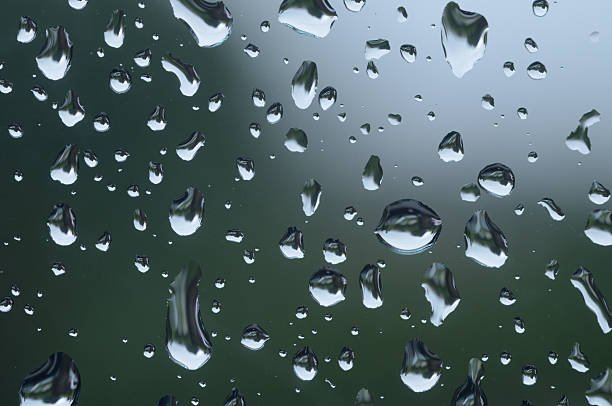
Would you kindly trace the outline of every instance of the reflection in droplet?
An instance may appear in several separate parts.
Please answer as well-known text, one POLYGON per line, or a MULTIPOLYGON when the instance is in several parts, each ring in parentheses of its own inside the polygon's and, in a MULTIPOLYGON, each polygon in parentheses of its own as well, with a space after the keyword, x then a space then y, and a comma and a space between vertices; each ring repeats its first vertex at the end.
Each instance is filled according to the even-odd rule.
POLYGON ((283 235, 278 244, 281 252, 285 258, 292 259, 300 259, 304 257, 304 250, 303 235, 301 231, 294 227, 289 227, 284 235, 283 235))
POLYGON ((476 184, 474 183, 470 183, 462 186, 460 190, 460 196, 463 201, 472 202, 473 202, 477 201, 480 197, 480 190, 476 184))
POLYGON ((508 257, 508 243, 503 233, 499 228, 489 217, 486 211, 482 210, 478 210, 472 216, 465 225, 464 238, 466 246, 465 255, 481 265, 487 267, 499 268, 504 265, 508 257))
POLYGON ((456 2, 449 2, 444 9, 442 17, 442 29, 441 36, 444 53, 446 60, 450 66, 454 75, 459 78, 463 77, 468 71, 472 69, 475 63, 484 56, 487 41, 488 23, 485 17, 477 13, 461 10, 456 2))
POLYGON ((514 75, 515 71, 515 67, 513 62, 509 61, 508 61, 504 63, 503 68, 504 73, 506 77, 510 77, 514 75))
POLYGON ((353 368, 354 364, 355 355, 351 348, 344 346, 341 350, 338 356, 338 363, 340 367, 343 371, 347 371, 353 368))
POLYGON ((68 354, 62 352, 58 352, 51 355, 44 364, 28 374, 23 380, 19 392, 20 406, 66 405, 64 406, 76 405, 78 400, 81 387, 81 378, 77 367, 74 361, 68 354))
POLYGON ((439 357, 428 349, 428 347, 420 340, 413 338, 406 344, 404 357, 400 374, 403 383, 415 392, 424 392, 433 388, 437 383, 441 376, 443 364, 439 357))
POLYGON ((243 180, 248 181, 253 179, 255 175, 254 161, 249 158, 238 157, 236 160, 238 171, 240 176, 243 180))
POLYGON ((327 0, 283 0, 278 11, 278 21, 299 33, 309 35, 318 38, 326 37, 329 33, 334 23, 337 19, 337 14, 327 0))
POLYGON ((37 30, 37 25, 35 21, 30 17, 26 16, 22 16, 20 19, 19 28, 17 35, 17 41, 21 43, 28 43, 35 39, 37 30))
POLYGON ((311 61, 304 61, 293 77, 291 84, 291 94, 295 104, 300 109, 305 109, 309 107, 313 100, 316 94, 316 89, 318 80, 317 65, 311 61))
POLYGON ((64 101, 62 105, 58 107, 58 114, 60 118, 64 125, 68 127, 72 127, 78 123, 84 118, 85 114, 85 109, 81 104, 79 96, 70 88, 66 93, 64 101))
POLYGON ((590 405, 604 406, 608 406, 612 405, 612 368, 606 367, 605 371, 600 374, 596 377, 591 379, 590 384, 590 388, 585 392, 585 396, 590 405))
POLYGON ((109 232, 105 231, 97 240, 95 244, 95 247, 99 250, 105 252, 110 248, 110 246, 112 239, 111 235, 109 232))
POLYGON ((50 173, 51 179, 65 185, 70 185, 77 181, 79 165, 78 160, 79 150, 77 146, 72 144, 68 144, 60 151, 55 161, 50 168, 50 173))
POLYGON ((302 153, 306 151, 308 144, 308 139, 306 134, 303 130, 296 128, 290 128, 286 134, 285 137, 284 145, 289 151, 302 153))
POLYGON ((112 14, 107 24, 106 28, 104 32, 104 39, 107 45, 113 48, 120 48, 123 44, 125 36, 126 24, 126 15, 124 11, 119 9, 115 9, 112 14))
POLYGON ((374 309, 382 306, 383 304, 382 283, 380 270, 377 266, 369 264, 362 269, 359 279, 362 296, 362 302, 364 306, 369 309, 374 309))
POLYGON ((109 76, 109 83, 110 87, 115 93, 120 94, 125 93, 130 90, 132 81, 131 76, 128 71, 122 68, 114 68, 111 72, 109 76))
POLYGON ((371 40, 366 41, 364 54, 366 60, 379 59, 390 52, 390 45, 388 40, 384 39, 377 39, 371 40))
POLYGON ((354 12, 359 12, 363 8, 366 3, 366 0, 344 0, 344 4, 347 9, 348 10, 354 12))
POLYGON ((201 268, 193 261, 180 271, 170 286, 170 295, 167 302, 166 337, 166 346, 170 359, 180 366, 190 370, 195 370, 203 366, 212 357, 212 346, 201 317, 198 296, 198 287, 201 276, 201 268))
POLYGON ((302 207, 303 211, 306 216, 312 216, 316 211, 320 202, 321 192, 321 185, 314 179, 308 179, 305 183, 302 190, 301 197, 302 203, 302 207))
POLYGON ((581 351, 579 343, 575 342, 572 348, 572 350, 568 357, 568 361, 573 369, 579 372, 583 373, 587 372, 590 368, 590 362, 586 355, 581 351))
POLYGON ((230 35, 233 23, 233 17, 222 1, 182 0, 169 0, 173 11, 174 17, 183 21, 200 47, 215 47, 222 44, 230 35))
POLYGON ((524 45, 527 51, 531 53, 533 53, 537 52, 539 48, 538 47, 537 43, 531 38, 526 38, 524 42, 524 45))
POLYGON ((175 233, 181 236, 187 236, 195 233, 202 223, 204 212, 204 198, 202 194, 197 188, 189 187, 183 195, 172 202, 169 211, 169 219, 171 227, 175 233))
POLYGON ((283 115, 283 109, 282 104, 278 103, 274 103, 269 107, 267 111, 266 116, 267 121, 271 124, 275 124, 279 122, 281 119, 283 115))
POLYGON ((537 381, 537 369, 534 365, 530 364, 526 364, 522 369, 522 383, 527 386, 531 386, 535 384, 537 381))
POLYGON ((196 155, 199 149, 203 147, 205 144, 206 139, 203 133, 197 130, 191 134, 191 136, 178 145, 176 147, 176 153, 182 160, 187 161, 191 161, 196 155))
POLYGON ((481 387, 481 383, 485 376, 485 372, 483 362, 477 358, 471 358, 469 362, 468 373, 466 380, 463 385, 457 388, 454 393, 451 402, 451 406, 487 406, 487 399, 485 394, 481 387))
POLYGON ((345 300, 345 292, 347 284, 347 279, 339 272, 330 268, 322 268, 314 273, 309 280, 309 290, 312 296, 321 306, 328 307, 332 306, 344 300, 345 300))
POLYGON ((414 63, 416 59, 417 55, 417 50, 415 46, 408 44, 404 44, 400 46, 400 53, 402 57, 406 62, 410 63, 414 63))
POLYGON ((527 69, 527 73, 530 78, 535 80, 539 80, 543 79, 547 76, 547 72, 546 68, 544 64, 538 61, 537 61, 530 64, 527 69))
POLYGON ((536 203, 545 208, 552 219, 556 221, 562 221, 565 217, 563 210, 557 205, 553 199, 547 198, 542 198, 536 203))
POLYGON ((151 113, 147 121, 147 126, 153 131, 161 131, 165 128, 167 124, 166 113, 166 108, 162 105, 157 105, 151 113))
POLYGON ((505 165, 500 163, 496 163, 485 166, 478 174, 478 183, 482 188, 495 197, 504 197, 509 195, 515 187, 515 176, 511 169, 505 165))
POLYGON ((161 57, 161 62, 163 69, 175 75, 179 81, 180 87, 179 89, 182 94, 186 96, 193 96, 197 91, 200 85, 201 81, 199 76, 193 65, 186 63, 179 59, 174 57, 170 53, 161 57))
POLYGON ((47 228, 48 226, 50 236, 55 243, 62 246, 66 246, 70 245, 76 241, 77 237, 76 218, 72 208, 65 204, 60 203, 53 206, 53 209, 47 220, 47 228))
POLYGON ((510 306, 516 303, 516 298, 513 292, 507 288, 503 287, 500 291, 499 298, 500 303, 506 306, 510 306))
POLYGON ((421 284, 425 291, 425 297, 430 304, 432 313, 430 317, 431 324, 437 327, 441 326, 446 318, 458 307, 460 300, 460 294, 456 288, 453 273, 443 264, 434 262, 429 269, 425 272, 423 281, 421 284))
POLYGON ((241 338, 241 344, 247 348, 251 350, 258 350, 262 348, 269 339, 270 337, 266 331, 257 324, 250 324, 243 330, 241 338))
POLYGON ((610 199, 610 190, 600 183, 596 181, 593 181, 588 193, 589 200, 594 203, 599 205, 604 204, 610 199))
POLYGON ((438 147, 438 154, 440 158, 445 162, 457 162, 462 160, 464 155, 464 149, 461 134, 455 131, 450 132, 443 138, 438 147))
POLYGON ((362 176, 362 181, 364 189, 372 191, 379 189, 383 179, 383 171, 382 167, 380 163, 380 158, 375 155, 371 155, 364 168, 362 176))
POLYGON ((585 226, 584 233, 593 243, 603 246, 608 246, 612 245, 612 211, 605 209, 598 209, 592 211, 589 215, 585 226))
POLYGON ((46 41, 42 49, 36 57, 37 66, 46 78, 53 80, 58 80, 64 78, 71 65, 73 44, 70 40, 68 34, 63 26, 55 26, 47 28, 46 33, 46 41))
POLYGON ((149 164, 149 181, 153 184, 158 184, 162 182, 164 174, 163 166, 162 163, 154 162, 150 161, 149 164))
POLYGON ((345 261, 347 257, 346 256, 346 245, 341 241, 337 239, 329 238, 324 242, 323 249, 324 258, 326 262, 334 265, 345 261))
POLYGON ((576 272, 571 275, 570 280, 571 284, 580 292, 586 305, 595 315, 599 325, 604 334, 608 334, 612 329, 612 314, 602 293, 595 284, 593 275, 589 270, 581 266, 576 272))
POLYGON ((542 17, 546 15, 548 11, 549 7, 548 1, 546 0, 534 0, 532 4, 532 8, 534 15, 538 17, 542 17))
POLYGON ((335 88, 329 86, 321 90, 319 94, 319 102, 321 109, 325 111, 332 107, 335 103, 337 99, 337 92, 335 88))
POLYGON ((256 88, 252 90, 252 97, 253 105, 256 107, 264 107, 266 102, 266 97, 264 91, 256 88))
POLYGON ((417 254, 432 247, 436 242, 441 231, 442 227, 442 220, 433 210, 419 201, 410 199, 402 199, 389 204, 385 208, 378 225, 374 231, 379 241, 398 254, 407 255, 417 254))
POLYGON ((309 381, 315 378, 318 372, 318 360, 314 352, 310 349, 311 348, 307 346, 297 351, 293 358, 292 363, 294 372, 298 378, 304 381, 309 381))

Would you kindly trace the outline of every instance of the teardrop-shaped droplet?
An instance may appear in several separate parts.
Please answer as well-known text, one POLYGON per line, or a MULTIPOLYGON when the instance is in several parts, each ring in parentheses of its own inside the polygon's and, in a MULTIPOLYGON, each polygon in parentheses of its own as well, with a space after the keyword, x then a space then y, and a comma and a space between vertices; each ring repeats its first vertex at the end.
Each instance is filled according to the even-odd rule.
POLYGON ((64 101, 62 105, 58 107, 58 114, 60 118, 64 125, 68 127, 72 127, 78 123, 84 118, 85 114, 85 109, 81 104, 79 96, 71 89, 66 92, 64 101))
POLYGON ((466 246, 465 255, 481 265, 486 267, 499 268, 504 265, 508 257, 508 243, 503 233, 499 228, 489 217, 486 211, 482 210, 478 210, 472 216, 465 225, 464 238, 466 246))
POLYGON ((479 358, 471 358, 469 362, 468 373, 466 380, 463 385, 457 388, 454 393, 451 402, 451 406, 487 406, 487 399, 481 387, 481 383, 485 375, 483 363, 479 358))
POLYGON ((572 350, 568 357, 568 361, 573 369, 579 372, 583 373, 587 372, 590 368, 590 362, 587 356, 581 351, 579 343, 575 342, 572 348, 572 350))
MULTIPOLYGON (((146 48, 136 53, 133 59, 136 64, 140 67, 147 67, 150 65, 150 61, 152 56, 152 52, 150 48, 146 48)), ((163 61, 162 64, 163 66, 163 61)))
POLYGON ((417 50, 415 46, 410 44, 404 44, 400 46, 400 53, 402 57, 406 62, 410 63, 414 63, 416 59, 417 55, 417 50))
POLYGON ((51 355, 46 362, 26 376, 22 382, 19 392, 20 406, 33 406, 56 405, 69 406, 77 404, 78 399, 81 387, 81 378, 77 367, 74 361, 68 354, 62 352, 58 352, 51 355))
POLYGON ((382 306, 383 304, 382 283, 380 270, 377 266, 369 264, 362 269, 359 279, 362 296, 362 302, 365 308, 374 309, 382 306))
POLYGON ((347 283, 346 277, 339 272, 330 268, 322 268, 314 273, 309 280, 309 290, 312 296, 321 306, 328 307, 332 306, 345 300, 345 294, 347 283))
POLYGON ((66 246, 70 245, 76 241, 77 237, 76 218, 72 208, 65 204, 60 203, 53 206, 53 209, 47 220, 47 224, 51 238, 57 245, 66 246))
POLYGON ((584 233, 593 243, 603 246, 608 246, 612 245, 612 211, 605 209, 598 209, 592 211, 589 215, 585 226, 584 233))
POLYGON ((154 162, 150 161, 152 162, 149 162, 149 181, 154 184, 158 184, 162 182, 164 174, 163 166, 162 163, 154 162))
POLYGON ((102 112, 96 115, 93 119, 93 125, 94 129, 98 132, 105 132, 109 130, 110 128, 110 119, 106 113, 102 112))
POLYGON ((478 184, 482 188, 495 197, 504 197, 510 195, 515 186, 515 176, 511 169, 506 165, 499 163, 496 163, 485 166, 478 174, 478 184))
POLYGON ((450 66, 453 73, 456 77, 460 78, 473 68, 474 64, 484 56, 487 41, 488 23, 485 17, 477 13, 463 10, 460 9, 458 4, 454 2, 449 2, 444 9, 442 17, 442 31, 441 36, 443 49, 446 60, 450 66))
POLYGON ((180 366, 190 370, 195 370, 203 366, 212 357, 212 346, 201 317, 198 296, 198 287, 201 276, 201 268, 193 261, 186 267, 182 268, 170 286, 170 295, 167 302, 166 337, 166 346, 170 359, 180 366))
POLYGON ((460 196, 463 201, 469 202, 473 202, 477 201, 480 197, 480 190, 475 183, 468 183, 470 184, 463 185, 460 190, 460 196))
POLYGON ((111 72, 109 76, 109 83, 110 87, 115 93, 120 94, 125 93, 130 90, 132 81, 131 76, 128 71, 122 68, 114 68, 111 72))
POLYGON ((172 395, 166 395, 159 399, 158 406, 179 406, 179 403, 177 399, 172 395))
POLYGON ((70 185, 77 181, 78 175, 79 163, 78 158, 79 154, 79 150, 77 146, 72 144, 68 144, 60 151, 55 161, 50 168, 50 173, 51 179, 65 185, 70 185))
POLYGON ((320 202, 321 192, 321 185, 314 179, 308 179, 305 183, 302 190, 301 197, 302 203, 302 207, 303 211, 306 216, 312 216, 316 211, 318 207, 320 202))
MULTIPOLYGON (((237 388, 233 388, 229 395, 225 398, 223 405, 224 406, 246 406, 246 402, 243 396, 237 388)), ((193 400, 192 403, 193 405, 193 400)))
POLYGON ((284 145, 289 151, 302 153, 306 151, 308 144, 308 139, 306 134, 303 130, 296 128, 290 128, 286 134, 285 137, 284 145))
POLYGON ((406 344, 404 357, 400 374, 403 383, 414 392, 424 392, 433 388, 437 383, 441 376, 443 364, 439 357, 428 349, 428 347, 420 340, 413 338, 406 344))
POLYGON ((37 66, 46 78, 53 80, 59 80, 65 77, 71 65, 73 44, 70 40, 68 34, 63 26, 55 26, 47 28, 46 33, 46 41, 42 49, 36 57, 37 66))
POLYGON ((171 7, 175 18, 181 20, 186 24, 194 39, 200 47, 215 47, 221 45, 224 41, 228 39, 231 33, 233 22, 233 17, 229 10, 222 1, 182 0, 170 0, 171 7))
POLYGON ((363 171, 362 178, 363 187, 367 190, 373 191, 379 189, 383 179, 383 171, 382 167, 380 163, 380 158, 375 155, 371 155, 365 166, 363 171))
POLYGON ((430 317, 431 324, 437 327, 443 324, 444 320, 457 308, 460 302, 460 294, 456 288, 453 273, 443 264, 434 262, 429 269, 425 272, 423 281, 421 284, 425 291, 425 297, 430 304, 432 313, 430 317))
POLYGON ((165 128, 167 124, 166 113, 166 108, 162 105, 157 105, 151 113, 147 121, 147 126, 153 131, 161 131, 165 128))
POLYGON ((325 261, 333 265, 338 264, 343 262, 347 259, 346 254, 346 246, 343 242, 338 239, 329 238, 324 242, 323 249, 323 253, 325 261))
POLYGON ((559 267, 560 267, 558 262, 556 259, 552 259, 546 264, 545 269, 545 276, 552 280, 555 280, 559 272, 559 267))
POLYGON ((557 205, 553 199, 549 198, 541 198, 537 203, 541 206, 545 208, 552 219, 556 221, 562 221, 565 217, 563 210, 557 205))
POLYGON ((366 3, 366 0, 344 0, 344 4, 347 9, 348 10, 354 12, 359 12, 363 8, 366 3))
POLYGON ((370 40, 366 41, 364 55, 366 60, 379 59, 381 58, 390 52, 391 48, 388 40, 384 39, 376 39, 374 40, 370 40))
POLYGON ((254 161, 249 158, 238 157, 236 160, 238 171, 240 176, 243 180, 248 181, 253 179, 255 175, 254 161))
POLYGON ((540 80, 546 78, 547 74, 547 70, 544 64, 538 61, 537 61, 530 64, 527 69, 527 73, 530 78, 536 80, 540 80))
POLYGON ((610 199, 610 190, 600 183, 596 181, 593 181, 588 193, 589 200, 594 203, 599 205, 604 204, 610 199))
POLYGON ((300 259, 304 257, 304 249, 303 236, 302 232, 295 227, 289 227, 284 235, 283 235, 278 244, 281 252, 285 258, 292 259, 300 259))
POLYGON ((147 227, 148 216, 146 214, 143 210, 139 209, 135 209, 133 215, 133 224, 135 229, 139 231, 145 231, 147 227))
POLYGON ((95 244, 95 247, 99 250, 103 252, 105 252, 109 250, 112 239, 111 235, 109 232, 105 231, 97 240, 95 244))
POLYGON ((124 11, 119 9, 115 9, 112 14, 106 26, 104 33, 104 39, 107 45, 113 48, 120 48, 123 44, 125 36, 126 25, 126 21, 127 17, 124 11))
POLYGON ((571 275, 570 280, 571 284, 581 293, 586 306, 590 310, 595 314, 598 323, 604 334, 608 334, 612 329, 612 313, 609 308, 605 298, 602 293, 595 284, 593 275, 588 269, 581 267, 571 275))
POLYGON ((318 360, 314 352, 310 349, 311 348, 307 346, 297 351, 293 358, 292 363, 294 372, 298 378, 304 381, 309 381, 314 379, 318 372, 318 360))
POLYGON ((343 371, 347 371, 353 368, 354 364, 355 354, 351 348, 344 346, 341 350, 338 356, 338 363, 340 367, 343 371))
POLYGON ((175 233, 181 236, 187 236, 196 232, 202 224, 204 212, 204 198, 202 194, 197 188, 189 187, 183 195, 172 202, 169 211, 169 219, 171 227, 175 233))
POLYGON ((19 27, 17 35, 17 41, 21 43, 28 43, 35 39, 37 31, 37 25, 35 21, 30 17, 26 16, 22 16, 20 19, 19 27))
POLYGON ((590 405, 604 406, 608 406, 612 405, 612 367, 606 367, 605 371, 590 380, 590 388, 585 393, 585 397, 590 405))
POLYGON ((323 89, 319 94, 319 102, 321 109, 325 111, 332 107, 335 103, 337 99, 337 92, 335 88, 328 86, 323 89))
POLYGON ((442 227, 442 220, 433 210, 419 201, 411 199, 402 199, 389 204, 385 208, 378 225, 374 232, 377 236, 379 241, 398 254, 407 255, 417 254, 432 247, 436 242, 441 231, 442 227))
POLYGON ((176 147, 176 153, 182 160, 187 161, 191 161, 196 155, 199 149, 205 145, 206 140, 204 134, 197 130, 191 134, 191 136, 178 145, 176 147))
POLYGON ((269 107, 267 111, 266 116, 267 121, 271 124, 275 124, 279 122, 281 119, 283 115, 283 109, 282 104, 278 103, 274 103, 269 107))
POLYGON ((317 38, 325 38, 329 33, 334 23, 337 19, 337 14, 327 0, 283 0, 278 11, 278 21, 299 33, 308 35, 317 38))
POLYGON ((522 383, 527 386, 532 386, 533 384, 534 386, 537 381, 537 368, 534 366, 536 365, 528 364, 523 367, 521 372, 522 376, 522 383))
POLYGON ((369 78, 374 79, 378 78, 379 74, 379 71, 376 65, 373 60, 369 60, 367 64, 366 69, 367 74, 369 78))
POLYGON ((462 160, 464 155, 464 149, 461 134, 455 131, 450 132, 443 138, 438 147, 438 154, 440 158, 445 162, 457 162, 462 160))
POLYGON ((182 94, 186 96, 193 96, 199 88, 201 81, 199 76, 193 65, 184 62, 179 59, 174 57, 170 53, 162 57, 161 63, 164 70, 174 74, 177 78, 180 85, 179 89, 182 94))
POLYGON ((295 104, 300 109, 305 109, 309 107, 313 100, 316 94, 316 89, 318 81, 317 65, 312 61, 304 61, 293 77, 291 84, 291 94, 295 104))
POLYGON ((257 324, 251 324, 243 330, 241 338, 241 344, 247 348, 251 350, 258 350, 262 348, 269 339, 270 337, 266 331, 257 324))
POLYGON ((575 130, 570 133, 565 142, 568 148, 573 151, 577 151, 583 155, 588 155, 591 151, 591 142, 588 136, 588 128, 581 125, 578 125, 575 130))
POLYGON ((216 93, 212 95, 211 95, 208 100, 208 110, 213 113, 217 111, 221 108, 224 98, 224 97, 223 93, 216 93))

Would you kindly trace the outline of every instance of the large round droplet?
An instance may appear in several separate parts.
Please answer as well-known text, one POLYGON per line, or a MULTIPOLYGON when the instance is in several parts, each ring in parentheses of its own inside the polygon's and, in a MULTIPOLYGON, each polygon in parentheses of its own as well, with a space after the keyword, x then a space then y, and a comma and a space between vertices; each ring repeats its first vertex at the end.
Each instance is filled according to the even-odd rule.
POLYGON ((544 64, 538 61, 536 61, 529 65, 527 69, 527 73, 530 78, 535 80, 539 80, 543 79, 547 76, 547 72, 546 68, 544 64))
POLYGON ((502 197, 507 196, 511 193, 515 186, 515 176, 511 169, 506 165, 499 163, 496 163, 485 166, 479 173, 478 178, 478 185, 492 195, 498 197, 502 197))
POLYGON ((204 198, 202 194, 197 188, 189 187, 183 195, 172 202, 169 212, 169 218, 170 224, 175 233, 181 236, 186 236, 195 233, 202 223, 204 212, 204 198))
POLYGON ((312 296, 321 306, 328 307, 332 306, 344 300, 345 300, 345 295, 347 280, 344 275, 337 271, 329 268, 322 268, 313 274, 309 281, 309 290, 312 296))

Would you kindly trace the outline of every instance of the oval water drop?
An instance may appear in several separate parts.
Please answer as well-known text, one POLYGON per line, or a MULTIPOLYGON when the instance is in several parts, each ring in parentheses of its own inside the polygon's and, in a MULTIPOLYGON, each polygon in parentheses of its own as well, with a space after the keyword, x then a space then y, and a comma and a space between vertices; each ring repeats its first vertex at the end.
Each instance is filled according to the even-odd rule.
POLYGON ((465 225, 464 238, 466 246, 465 253, 466 257, 470 258, 482 266, 494 268, 499 268, 504 265, 508 257, 508 243, 503 233, 499 228, 489 217, 486 211, 482 210, 478 210, 472 216, 465 225))
POLYGON ((172 202, 169 211, 169 220, 171 227, 175 233, 181 236, 186 236, 191 235, 199 229, 203 221, 204 209, 204 198, 202 194, 197 188, 189 187, 183 195, 172 202))
POLYGON ((46 78, 53 80, 59 80, 64 78, 71 66, 73 44, 70 39, 68 33, 63 26, 53 26, 46 29, 46 40, 44 46, 36 57, 37 66, 46 78))
POLYGON ((304 61, 293 77, 291 84, 291 94, 294 102, 299 109, 307 109, 310 105, 315 97, 318 80, 317 64, 312 61, 304 61))

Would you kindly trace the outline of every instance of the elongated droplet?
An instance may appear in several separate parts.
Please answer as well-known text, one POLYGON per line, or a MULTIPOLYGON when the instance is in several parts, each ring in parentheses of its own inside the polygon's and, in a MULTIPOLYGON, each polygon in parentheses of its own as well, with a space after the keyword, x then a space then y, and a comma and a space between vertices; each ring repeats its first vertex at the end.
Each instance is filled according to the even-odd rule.
POLYGON ((20 406, 32 406, 55 405, 69 406, 77 404, 78 399, 81 387, 81 378, 77 367, 74 361, 68 354, 62 352, 58 352, 51 355, 46 362, 26 376, 22 382, 19 392, 20 406))
POLYGON ((163 166, 162 163, 154 162, 150 161, 152 162, 149 162, 149 181, 154 184, 158 184, 162 182, 164 174, 163 166))
POLYGON ((226 397, 223 406, 246 406, 246 402, 243 396, 237 388, 233 388, 229 395, 226 397))
POLYGON ((548 198, 544 198, 540 200, 539 199, 538 204, 546 209, 551 218, 556 221, 562 221, 565 217, 563 210, 555 203, 553 199, 548 198))
POLYGON ((592 211, 589 215, 585 226, 584 233, 593 243, 603 246, 608 246, 612 245, 612 211, 605 209, 598 209, 592 211))
POLYGON ((430 322, 437 327, 443 324, 444 320, 458 307, 460 300, 460 294, 456 288, 453 273, 444 264, 438 263, 433 263, 429 269, 425 273, 423 282, 421 284, 425 291, 425 297, 430 304, 432 313, 430 317, 430 322))
POLYGON ((430 390, 436 385, 441 376, 443 364, 439 357, 428 349, 428 347, 420 340, 413 338, 406 344, 404 357, 400 374, 403 383, 414 392, 424 392, 430 390))
POLYGON ((191 136, 178 145, 176 147, 176 153, 182 160, 187 161, 191 161, 196 155, 199 149, 205 145, 205 138, 204 134, 197 130, 191 134, 191 136))
POLYGON ((297 32, 317 38, 325 38, 329 33, 334 23, 337 19, 337 14, 327 0, 283 0, 278 11, 278 18, 279 22, 291 28, 297 32))
POLYGON ((79 163, 78 158, 79 154, 79 150, 77 146, 72 144, 68 144, 60 151, 55 161, 52 165, 50 171, 51 179, 65 185, 70 185, 77 181, 78 175, 79 163))
POLYGON ((270 337, 266 331, 257 324, 251 324, 243 330, 241 338, 241 344, 245 347, 251 350, 258 350, 262 348, 269 339, 270 337))
POLYGON ((536 384, 537 380, 537 370, 536 366, 531 364, 528 364, 523 367, 521 372, 522 374, 522 383, 527 386, 532 386, 536 384))
POLYGON ((583 373, 587 372, 590 368, 590 362, 586 355, 581 351, 579 343, 575 342, 572 348, 572 350, 568 357, 568 361, 573 369, 579 372, 583 373))
POLYGON ((451 406, 487 406, 487 399, 485 394, 481 387, 481 383, 485 376, 485 372, 483 362, 477 358, 471 358, 469 362, 468 373, 466 380, 463 385, 457 388, 454 393, 451 402, 451 406))
POLYGON ((410 199, 402 199, 389 204, 385 208, 378 225, 374 231, 379 241, 398 254, 407 255, 417 254, 432 247, 436 242, 441 231, 442 227, 442 221, 438 215, 430 208, 419 201, 410 199))
POLYGON ((321 192, 321 185, 314 179, 308 179, 305 183, 302 190, 301 197, 302 203, 302 207, 303 211, 306 216, 312 216, 316 211, 318 207, 320 202, 321 192))
POLYGON ((112 239, 111 235, 109 232, 105 231, 97 240, 95 244, 95 247, 99 250, 103 252, 105 252, 109 250, 112 239))
POLYGON ((314 352, 310 349, 311 348, 307 346, 297 351, 293 358, 292 363, 294 372, 298 378, 304 381, 309 381, 314 379, 318 372, 318 360, 314 352))
POLYGON ((354 364, 355 354, 350 347, 345 346, 341 350, 338 356, 338 363, 340 367, 343 371, 347 371, 353 368, 354 364))
POLYGON ((296 128, 290 128, 286 134, 285 137, 284 145, 289 151, 302 153, 306 151, 308 144, 308 139, 306 134, 303 130, 296 128))
POLYGON ((162 105, 157 105, 151 113, 147 121, 147 126, 153 131, 161 131, 165 128, 167 124, 166 113, 166 108, 162 105))
POLYGON ((575 130, 566 138, 566 145, 570 150, 574 150, 584 155, 591 153, 591 142, 588 133, 588 129, 594 124, 600 121, 600 113, 596 110, 592 110, 582 115, 582 116, 579 120, 579 123, 575 130))
POLYGON ((319 102, 321 109, 325 111, 332 107, 335 103, 337 99, 337 92, 335 88, 328 86, 323 89, 319 94, 319 102))
POLYGON ((63 26, 53 26, 46 29, 46 41, 42 49, 36 57, 37 66, 46 78, 53 80, 59 80, 65 77, 71 65, 73 44, 70 39, 68 33, 63 26))
POLYGON ((187 236, 196 232, 202 224, 204 212, 204 198, 202 194, 197 188, 189 187, 183 195, 172 202, 169 211, 169 219, 171 227, 175 233, 181 236, 187 236))
POLYGON ((416 59, 417 55, 417 50, 415 46, 410 44, 403 44, 400 48, 400 53, 402 57, 406 62, 410 63, 414 63, 416 59))
POLYGON ((283 108, 282 104, 278 103, 273 103, 268 109, 266 114, 266 118, 267 120, 270 124, 274 124, 278 123, 281 119, 283 115, 283 108))
POLYGON ((67 91, 63 104, 58 108, 58 114, 60 118, 64 125, 68 127, 72 127, 78 123, 84 118, 85 114, 85 109, 81 104, 79 96, 71 89, 67 91))
POLYGON ((341 240, 329 238, 324 242, 323 251, 325 261, 333 265, 341 263, 346 260, 346 246, 341 240))
POLYGON ((505 165, 500 163, 495 163, 486 166, 479 172, 478 179, 478 184, 482 188, 495 197, 504 197, 510 195, 515 186, 515 176, 511 169, 505 165))
POLYGON ((508 257, 508 243, 503 233, 499 228, 489 217, 486 211, 482 210, 477 210, 465 225, 464 238, 466 246, 465 255, 481 265, 486 267, 499 268, 504 265, 508 257))
POLYGON ((248 181, 253 179, 255 175, 254 161, 249 158, 238 157, 236 160, 238 171, 240 176, 243 180, 248 181))
POLYGON ((161 62, 163 69, 175 75, 179 81, 180 87, 179 89, 182 94, 186 96, 193 96, 199 88, 201 81, 199 76, 193 65, 184 62, 179 59, 174 57, 170 53, 162 57, 161 62))
POLYGON ((600 374, 596 377, 591 379, 590 383, 590 387, 585 393, 585 397, 590 405, 603 406, 612 406, 612 368, 606 367, 605 371, 600 374))
POLYGON ((608 334, 612 329, 612 314, 602 293, 595 284, 593 275, 589 270, 581 266, 570 278, 571 284, 581 293, 586 305, 595 315, 599 325, 604 334, 608 334))
POLYGON ((362 178, 363 187, 367 190, 371 190, 371 191, 379 189, 383 179, 383 171, 382 167, 380 163, 380 158, 375 155, 371 155, 365 166, 363 171, 362 178))
POLYGON ((345 294, 347 283, 347 279, 339 272, 330 268, 322 268, 314 273, 309 280, 309 290, 312 296, 321 306, 328 307, 332 306, 345 300, 345 294))
POLYGON ((215 47, 220 45, 230 36, 233 23, 233 17, 229 10, 222 1, 182 0, 170 0, 170 4, 175 18, 181 20, 186 24, 194 39, 200 47, 215 47))
POLYGON ((303 235, 301 231, 294 227, 289 227, 284 235, 283 235, 278 244, 281 252, 285 258, 292 259, 300 259, 304 257, 304 250, 303 235))
POLYGON ((179 406, 179 403, 177 399, 172 395, 166 395, 159 399, 158 406, 179 406))
POLYGON ((107 24, 106 28, 104 32, 104 39, 107 45, 113 48, 120 48, 123 44, 125 36, 126 25, 126 21, 127 17, 124 11, 119 9, 115 9, 112 14, 107 24))
POLYGON ((19 29, 17 35, 17 41, 21 43, 28 43, 35 39, 37 31, 37 25, 35 21, 30 17, 26 16, 22 16, 20 19, 19 29))
POLYGON ((382 283, 380 270, 377 266, 369 264, 364 267, 360 273, 360 278, 359 278, 362 295, 362 302, 365 308, 374 309, 382 306, 383 304, 382 283))
POLYGON ((527 69, 527 73, 530 78, 536 80, 540 80, 546 78, 547 74, 547 70, 544 64, 538 61, 537 61, 530 64, 527 69))
POLYGON ((190 370, 196 370, 203 366, 212 356, 212 346, 200 314, 198 294, 198 287, 202 272, 199 266, 193 261, 182 269, 170 285, 170 295, 167 302, 166 345, 170 359, 180 366, 190 370))
POLYGON ((440 158, 445 162, 457 162, 462 160, 464 155, 464 149, 461 134, 455 131, 450 132, 443 138, 438 147, 438 154, 440 158))
POLYGON ((291 95, 297 107, 301 109, 305 109, 309 107, 315 97, 318 79, 317 65, 311 61, 304 61, 293 77, 291 84, 291 95))
POLYGON ((610 190, 600 183, 596 181, 594 181, 591 186, 588 193, 589 200, 594 203, 599 205, 604 204, 610 199, 610 190))
POLYGON ((53 209, 47 220, 47 228, 48 226, 50 236, 55 243, 61 246, 68 246, 75 242, 77 238, 76 218, 73 211, 67 204, 60 203, 53 206, 53 209))
POLYGON ((463 10, 460 9, 458 4, 454 2, 449 2, 444 9, 442 17, 442 27, 441 38, 443 50, 446 60, 450 66, 453 73, 456 77, 460 78, 473 68, 474 64, 484 56, 487 41, 488 23, 485 17, 477 13, 463 10))
POLYGON ((381 58, 390 52, 391 48, 388 40, 384 39, 376 39, 374 40, 370 40, 366 41, 364 55, 366 60, 379 59, 381 58))

